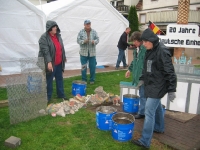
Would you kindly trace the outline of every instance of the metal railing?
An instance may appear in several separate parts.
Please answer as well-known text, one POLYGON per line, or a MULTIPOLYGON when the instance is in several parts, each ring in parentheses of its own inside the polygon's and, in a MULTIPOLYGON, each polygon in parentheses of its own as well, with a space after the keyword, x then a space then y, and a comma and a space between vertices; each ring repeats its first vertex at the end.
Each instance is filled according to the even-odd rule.
POLYGON ((120 12, 123 12, 128 13, 129 11, 129 6, 123 5, 118 6, 114 7, 120 12))

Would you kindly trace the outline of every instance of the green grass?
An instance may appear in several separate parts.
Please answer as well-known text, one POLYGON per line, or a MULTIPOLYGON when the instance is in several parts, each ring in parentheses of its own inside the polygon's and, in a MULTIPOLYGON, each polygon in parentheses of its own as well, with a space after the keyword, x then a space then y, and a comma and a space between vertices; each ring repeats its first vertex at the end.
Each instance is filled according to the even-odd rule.
MULTIPOLYGON (((132 78, 125 79, 125 72, 124 70, 122 71, 118 71, 102 73, 97 73, 96 76, 96 80, 94 85, 92 85, 88 84, 87 87, 87 91, 86 89, 87 94, 93 94, 96 87, 100 86, 104 86, 103 87, 106 92, 111 92, 119 95, 120 91, 119 84, 120 81, 130 81, 131 83, 132 78)), ((69 97, 73 97, 71 93, 72 84, 74 80, 81 80, 81 78, 80 76, 77 76, 73 77, 64 79, 64 90, 68 98, 69 97)), ((7 95, 7 91, 6 88, 0 88, 0 100, 6 100, 8 99, 7 95)), ((57 96, 55 90, 55 81, 54 83, 54 92, 52 98, 52 102, 60 101, 62 99, 57 99, 57 96)), ((88 78, 89 80, 89 76, 88 74, 88 78)))
MULTIPOLYGON (((105 90, 108 94, 110 92, 115 94, 118 95, 120 94, 120 88, 119 84, 121 80, 122 81, 131 82, 132 78, 133 77, 127 78, 129 79, 125 78, 125 70, 120 71, 109 72, 101 73, 97 73, 96 76, 96 80, 94 85, 87 84, 86 94, 94 94, 94 90, 99 86, 103 86, 104 92, 105 90)), ((72 85, 73 81, 77 80, 81 80, 81 77, 79 76, 74 76, 76 77, 72 77, 64 79, 64 88, 65 94, 66 94, 68 98, 73 97, 72 92, 72 85)), ((61 99, 57 99, 57 96, 55 92, 54 91, 52 98, 52 102, 61 101, 61 99)), ((55 88, 55 81, 54 83, 54 90, 55 88)), ((88 81, 89 79, 89 74, 88 76, 88 81)))
MULTIPOLYGON (((9 112, 8 107, 0 108, 0 150, 8 150, 10 149, 4 146, 4 141, 11 136, 15 136, 21 138, 22 143, 16 150, 143 150, 129 142, 120 142, 113 139, 110 131, 102 131, 96 128, 96 118, 95 113, 90 110, 83 108, 81 109, 73 115, 66 115, 66 117, 62 117, 58 116, 54 118, 49 115, 37 118, 29 121, 11 125, 9 121, 9 112)), ((98 73, 96 77, 96 81, 94 85, 87 85, 87 94, 93 94, 95 88, 99 86, 103 86, 105 91, 114 93, 119 95, 119 81, 131 81, 131 79, 125 79, 124 77, 125 71, 115 71, 117 72, 102 73, 98 73)), ((70 98, 71 96, 71 88, 73 80, 80 80, 80 76, 65 79, 65 91, 70 98)), ((160 150, 160 146, 151 146, 151 150, 160 150)), ((56 98, 55 92, 54 94, 52 102, 59 102, 60 100, 56 98)), ((161 150, 169 150, 165 145, 161 150)))
POLYGON ((7 92, 6 88, 0 88, 0 100, 7 100, 7 92))
POLYGON ((197 68, 200 68, 200 65, 193 65, 197 68))

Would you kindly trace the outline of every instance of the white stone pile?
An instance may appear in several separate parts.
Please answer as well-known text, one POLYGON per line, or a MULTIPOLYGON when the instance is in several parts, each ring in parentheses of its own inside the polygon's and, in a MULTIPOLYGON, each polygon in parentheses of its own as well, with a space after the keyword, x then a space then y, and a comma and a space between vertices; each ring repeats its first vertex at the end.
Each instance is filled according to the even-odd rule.
POLYGON ((49 114, 53 117, 60 116, 64 117, 68 114, 73 114, 80 109, 80 108, 85 107, 90 104, 93 105, 99 104, 112 102, 113 104, 119 106, 120 99, 118 95, 115 95, 111 93, 106 93, 101 85, 94 90, 95 94, 88 95, 86 96, 82 96, 79 94, 78 94, 74 97, 69 99, 69 101, 64 101, 60 103, 53 104, 49 104, 46 109, 46 112, 45 110, 41 110, 40 114, 41 113, 45 114, 43 113, 49 114))

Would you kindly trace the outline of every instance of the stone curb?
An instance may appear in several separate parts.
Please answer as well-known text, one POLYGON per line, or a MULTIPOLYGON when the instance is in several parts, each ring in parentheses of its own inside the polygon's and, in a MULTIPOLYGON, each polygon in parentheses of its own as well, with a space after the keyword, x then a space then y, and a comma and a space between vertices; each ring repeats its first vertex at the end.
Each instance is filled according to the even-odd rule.
POLYGON ((8 105, 8 100, 1 100, 0 103, 0 108, 3 107, 9 106, 8 105))

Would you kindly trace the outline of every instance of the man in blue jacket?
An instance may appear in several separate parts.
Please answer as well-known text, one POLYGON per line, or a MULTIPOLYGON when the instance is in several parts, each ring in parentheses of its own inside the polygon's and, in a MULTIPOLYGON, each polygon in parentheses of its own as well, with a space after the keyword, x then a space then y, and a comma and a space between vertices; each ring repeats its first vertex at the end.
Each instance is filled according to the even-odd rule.
POLYGON ((125 68, 129 66, 127 64, 126 62, 125 51, 127 47, 128 47, 132 48, 133 47, 128 44, 128 39, 127 41, 128 37, 129 32, 130 34, 131 29, 128 27, 120 37, 120 39, 119 39, 117 47, 118 47, 119 51, 118 57, 115 69, 118 70, 119 68, 119 66, 122 60, 123 64, 124 69, 125 68))
POLYGON ((171 56, 170 52, 164 44, 160 42, 158 36, 154 34, 152 30, 148 28, 143 33, 141 37, 143 44, 146 48, 147 49, 144 62, 144 67, 142 72, 142 76, 140 78, 140 82, 144 82, 144 86, 145 96, 147 99, 145 107, 145 117, 143 129, 141 138, 137 140, 133 140, 132 142, 137 145, 142 147, 149 148, 150 148, 151 140, 152 140, 153 132, 162 133, 164 132, 164 118, 163 111, 161 103, 161 99, 167 92, 168 94, 168 98, 172 103, 175 97, 177 81, 176 75, 174 69, 174 67, 172 63, 171 56))

